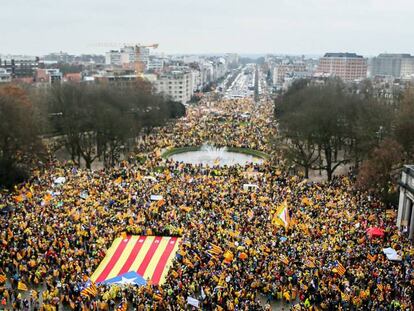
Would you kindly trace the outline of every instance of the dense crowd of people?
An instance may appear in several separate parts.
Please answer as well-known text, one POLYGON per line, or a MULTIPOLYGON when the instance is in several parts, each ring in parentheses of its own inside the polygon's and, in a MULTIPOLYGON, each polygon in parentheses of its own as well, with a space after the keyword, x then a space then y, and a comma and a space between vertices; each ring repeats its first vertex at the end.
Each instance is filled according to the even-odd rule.
POLYGON ((271 103, 254 104, 250 99, 206 104, 190 108, 185 118, 142 137, 137 147, 137 152, 116 168, 96 171, 77 168, 70 163, 51 162, 43 169, 36 172, 30 181, 1 196, 0 275, 6 278, 0 288, 1 304, 7 308, 19 310, 57 310, 61 307, 76 310, 112 310, 127 300, 130 310, 190 310, 196 308, 186 303, 189 296, 198 299, 203 310, 270 310, 273 302, 279 299, 286 308, 309 310, 411 310, 414 299, 414 247, 395 227, 395 212, 387 212, 376 198, 354 189, 352 176, 335 177, 331 182, 314 183, 285 173, 283 161, 271 146, 276 134, 271 103), (87 298, 80 294, 82 286, 97 267, 114 239, 124 233, 138 235, 181 236, 182 241, 165 283, 159 286, 98 286, 98 295, 87 298), (174 162, 161 157, 162 151, 170 147, 199 146, 205 142, 218 146, 244 147, 264 151, 271 155, 271 159, 262 164, 207 167, 174 162), (272 220, 280 204, 287 204, 290 220, 289 227, 276 226, 272 220), (387 247, 395 248, 402 259, 397 262, 388 260, 381 250, 387 247), (384 229, 384 237, 372 238, 366 232, 371 226, 384 229), (151 204, 150 196, 156 194, 165 197, 165 204, 161 206, 151 204), (246 190, 243 184, 253 184, 257 186, 246 190))

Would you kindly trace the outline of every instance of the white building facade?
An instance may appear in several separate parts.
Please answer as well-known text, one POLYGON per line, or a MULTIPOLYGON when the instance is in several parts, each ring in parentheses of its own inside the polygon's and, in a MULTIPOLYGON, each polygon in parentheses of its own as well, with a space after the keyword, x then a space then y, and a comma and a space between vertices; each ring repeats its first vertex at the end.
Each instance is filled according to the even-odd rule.
POLYGON ((160 75, 154 85, 156 92, 162 94, 171 98, 175 101, 185 104, 190 101, 193 94, 193 88, 192 84, 193 78, 191 71, 187 70, 175 70, 170 72, 160 75))
POLYGON ((125 46, 119 50, 111 50, 105 54, 105 64, 113 66, 121 66, 127 68, 133 68, 135 63, 137 54, 139 55, 139 60, 146 66, 148 65, 149 61, 150 50, 146 47, 125 46), (139 49, 139 51, 136 50, 139 49))
POLYGON ((105 63, 106 65, 117 66, 121 66, 121 54, 120 52, 115 50, 110 50, 112 51, 106 52, 105 57, 105 63))
POLYGON ((401 179, 399 183, 400 187, 399 205, 398 210, 397 222, 397 226, 403 233, 407 234, 410 240, 414 240, 414 165, 406 165, 403 170, 401 179))
POLYGON ((164 66, 164 61, 162 58, 152 57, 149 60, 147 67, 147 70, 156 71, 156 72, 160 72, 163 70, 164 66))

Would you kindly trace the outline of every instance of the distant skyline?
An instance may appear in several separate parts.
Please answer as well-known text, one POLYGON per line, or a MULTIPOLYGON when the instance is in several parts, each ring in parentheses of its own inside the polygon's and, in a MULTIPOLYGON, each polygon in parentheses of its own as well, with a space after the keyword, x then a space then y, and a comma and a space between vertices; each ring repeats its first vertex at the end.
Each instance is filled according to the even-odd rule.
POLYGON ((99 43, 112 42, 134 42, 146 44, 160 43, 159 51, 168 54, 201 54, 235 52, 242 54, 292 54, 319 55, 328 52, 353 52, 366 56, 372 56, 382 53, 414 53, 413 31, 414 27, 414 0, 260 0, 253 1, 249 0, 125 0, 119 1, 99 0, 38 0, 34 1, 20 0, 6 0, 1 3, 2 16, 0 20, 0 54, 13 54, 40 55, 62 51, 74 54, 103 54, 110 48, 98 47, 99 43))

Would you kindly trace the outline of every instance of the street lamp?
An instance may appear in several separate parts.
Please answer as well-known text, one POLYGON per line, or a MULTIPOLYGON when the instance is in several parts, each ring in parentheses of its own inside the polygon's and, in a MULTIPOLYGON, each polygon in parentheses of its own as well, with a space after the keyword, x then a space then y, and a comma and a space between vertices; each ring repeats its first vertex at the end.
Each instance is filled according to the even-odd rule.
POLYGON ((385 132, 385 128, 381 125, 379 128, 379 129, 376 133, 376 135, 378 139, 378 143, 380 143, 382 141, 384 132, 385 132))

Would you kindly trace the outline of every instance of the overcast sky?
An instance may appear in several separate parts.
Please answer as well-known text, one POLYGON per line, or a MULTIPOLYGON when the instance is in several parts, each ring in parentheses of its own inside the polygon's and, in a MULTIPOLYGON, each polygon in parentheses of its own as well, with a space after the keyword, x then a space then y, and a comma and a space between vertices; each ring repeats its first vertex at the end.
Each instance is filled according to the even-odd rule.
POLYGON ((414 54, 414 0, 116 0, 0 0, 0 54, 22 54, 41 55, 62 50, 71 53, 104 53, 108 48, 98 47, 102 43, 123 42, 160 43, 159 51, 169 53, 220 53, 224 52, 257 53, 318 54, 329 51, 354 52, 368 56, 384 52, 405 52, 414 54))

